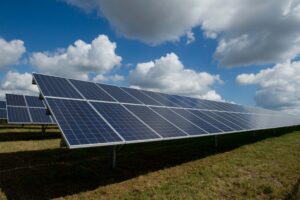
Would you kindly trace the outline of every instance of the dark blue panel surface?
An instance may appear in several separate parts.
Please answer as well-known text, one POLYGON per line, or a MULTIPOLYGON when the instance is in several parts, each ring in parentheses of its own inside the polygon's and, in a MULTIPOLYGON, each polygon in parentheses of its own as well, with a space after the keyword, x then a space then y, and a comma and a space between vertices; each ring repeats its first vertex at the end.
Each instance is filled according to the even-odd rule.
POLYGON ((55 117, 66 139, 71 146, 76 145, 84 145, 116 142, 121 142, 122 140, 105 122, 87 102, 78 100, 70 100, 60 99, 46 98, 52 113, 55 117))
POLYGON ((246 130, 253 129, 255 129, 255 126, 249 121, 244 120, 244 119, 235 113, 231 113, 223 112, 219 115, 221 115, 233 122, 241 127, 246 130))
POLYGON ((25 107, 9 107, 11 106, 7 107, 8 121, 8 122, 15 123, 29 123, 31 122, 30 117, 28 111, 29 110, 25 107))
POLYGON ((0 119, 7 119, 7 114, 6 109, 0 109, 0 119))
POLYGON ((114 128, 126 141, 139 140, 143 140, 161 138, 135 117, 127 110, 121 105, 120 104, 106 103, 98 103, 92 102, 93 105, 98 111, 114 128))
POLYGON ((159 94, 162 96, 167 99, 171 102, 178 107, 185 108, 193 108, 193 106, 187 101, 182 98, 178 97, 180 96, 173 95, 163 94, 159 94))
POLYGON ((0 109, 6 109, 6 101, 0 101, 0 109))
POLYGON ((192 113, 199 118, 202 118, 200 119, 204 120, 225 132, 231 132, 235 130, 231 128, 223 123, 218 121, 219 120, 214 119, 214 117, 207 111, 191 110, 188 111, 192 113))
POLYGON ((217 110, 224 111, 225 108, 220 105, 219 103, 207 100, 201 99, 202 100, 198 100, 202 102, 202 104, 206 105, 205 106, 210 108, 210 110, 217 110))
POLYGON ((60 97, 71 98, 82 99, 82 97, 80 95, 67 80, 67 79, 56 77, 38 74, 33 74, 34 77, 38 85, 44 96, 60 97))
POLYGON ((213 108, 209 105, 206 104, 203 100, 189 97, 183 97, 187 99, 185 100, 191 103, 189 104, 192 104, 192 107, 194 108, 201 109, 211 110, 215 109, 213 108))
POLYGON ((44 101, 38 98, 40 97, 34 96, 25 96, 25 97, 27 104, 28 107, 36 107, 45 108, 45 106, 43 102, 44 101))
POLYGON ((204 130, 209 133, 216 133, 221 132, 223 131, 215 127, 209 123, 197 117, 188 111, 183 109, 170 109, 173 111, 184 117, 186 119, 193 123, 204 130))
POLYGON ((46 114, 46 109, 44 108, 29 108, 29 110, 33 125, 34 123, 51 124, 52 122, 52 121, 50 117, 51 116, 46 114))
POLYGON ((147 124, 154 130, 158 133, 165 138, 172 137, 186 136, 186 134, 182 132, 182 131, 178 129, 170 123, 164 119, 147 107, 146 106, 142 106, 126 105, 126 107, 130 110, 137 116, 147 124))
POLYGON ((115 100, 109 96, 106 92, 94 83, 90 82, 75 80, 70 80, 71 82, 84 97, 89 100, 95 100, 104 101, 115 102, 115 100))
POLYGON ((241 121, 242 119, 245 123, 246 122, 251 125, 252 128, 253 126, 253 129, 258 129, 260 128, 256 122, 256 115, 254 114, 246 114, 238 113, 234 113, 234 115, 239 117, 241 121))
POLYGON ((196 126, 181 116, 177 114, 170 109, 161 107, 151 107, 151 109, 158 113, 169 121, 171 122, 184 131, 190 135, 197 135, 206 134, 206 132, 200 128, 196 126))
POLYGON ((98 85, 113 97, 118 101, 122 103, 126 103, 143 104, 140 102, 136 99, 128 94, 118 87, 109 85, 99 84, 98 85))
POLYGON ((223 105, 227 107, 228 107, 229 112, 230 111, 239 112, 248 112, 246 108, 242 106, 237 104, 233 104, 227 103, 222 102, 223 105))
POLYGON ((175 103, 169 100, 163 96, 156 92, 148 91, 141 90, 141 92, 142 92, 153 99, 160 103, 161 105, 171 107, 178 107, 180 106, 175 103))
POLYGON ((161 104, 145 94, 139 90, 130 88, 125 88, 121 87, 122 89, 128 93, 133 96, 140 101, 146 105, 161 105, 161 104))
POLYGON ((25 99, 23 95, 7 94, 6 95, 6 102, 9 107, 9 105, 14 106, 26 106, 26 104, 25 99))
POLYGON ((242 130, 243 128, 233 122, 227 117, 221 114, 224 112, 209 111, 205 111, 207 112, 203 112, 209 114, 212 118, 224 124, 229 127, 233 130, 235 131, 242 130))

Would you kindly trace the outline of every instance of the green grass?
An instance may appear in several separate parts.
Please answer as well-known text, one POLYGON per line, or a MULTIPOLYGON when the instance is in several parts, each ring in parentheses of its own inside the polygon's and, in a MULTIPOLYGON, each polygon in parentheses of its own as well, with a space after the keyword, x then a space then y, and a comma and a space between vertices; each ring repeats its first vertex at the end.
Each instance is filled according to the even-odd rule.
POLYGON ((127 145, 119 148, 117 159, 117 167, 114 171, 110 169, 110 159, 111 147, 100 148, 69 150, 60 147, 60 136, 58 131, 54 128, 49 129, 45 135, 41 135, 39 127, 29 126, 23 127, 14 127, 1 125, 0 130, 0 199, 51 199, 55 198, 62 199, 300 199, 300 132, 287 130, 265 131, 257 133, 255 137, 250 133, 226 135, 219 137, 219 147, 215 149, 213 137, 162 142, 127 145))

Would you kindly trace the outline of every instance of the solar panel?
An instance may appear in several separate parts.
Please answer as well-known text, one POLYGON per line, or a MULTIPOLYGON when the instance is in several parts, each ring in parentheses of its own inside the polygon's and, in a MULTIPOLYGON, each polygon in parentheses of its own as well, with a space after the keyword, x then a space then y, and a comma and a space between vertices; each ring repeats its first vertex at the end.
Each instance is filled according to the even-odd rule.
POLYGON ((216 127, 208 122, 204 120, 201 118, 197 117, 191 113, 187 110, 183 109, 170 109, 172 110, 186 119, 199 127, 200 127, 204 130, 209 133, 215 133, 222 132, 222 130, 220 128, 216 127))
POLYGON ((43 101, 36 96, 29 96, 10 94, 6 94, 7 104, 7 115, 8 123, 11 124, 45 124, 43 125, 49 124, 53 124, 55 123, 50 116, 46 112, 46 106, 45 106, 43 101))
POLYGON ((154 112, 149 108, 145 106, 126 105, 126 107, 142 120, 163 137, 165 138, 168 137, 181 137, 186 136, 188 135, 181 130, 176 127, 168 121, 160 116, 154 112))
POLYGON ((141 102, 124 91, 120 88, 115 86, 106 85, 102 84, 97 84, 108 93, 115 99, 119 102, 126 103, 141 104, 141 102))
POLYGON ((1 107, 0 112, 0 119, 3 119, 1 120, 6 119, 7 119, 7 113, 6 109, 2 109, 1 107))
POLYGON ((235 130, 227 125, 225 124, 227 123, 221 122, 213 117, 208 111, 191 110, 189 111, 194 114, 197 117, 201 119, 206 121, 214 126, 219 128, 220 129, 224 132, 230 132, 235 131, 235 130))
POLYGON ((161 138, 160 136, 148 127, 134 116, 123 106, 119 104, 107 103, 99 103, 93 102, 92 104, 103 117, 107 120, 109 124, 113 126, 118 133, 127 141, 136 140, 144 140, 161 138))
POLYGON ((63 99, 47 98, 47 102, 56 121, 61 129, 69 146, 72 147, 76 147, 77 145, 84 146, 90 146, 102 144, 103 145, 110 143, 116 144, 122 142, 122 139, 115 132, 97 113, 89 104, 88 102, 79 100, 69 100, 63 99))
POLYGON ((41 108, 45 108, 45 106, 42 100, 35 96, 25 96, 25 99, 28 107, 34 107, 41 108))
POLYGON ((97 83, 81 81, 38 74, 34 74, 34 81, 38 86, 51 113, 58 125, 66 142, 70 148, 111 145, 179 138, 183 138, 230 133, 240 131, 258 130, 268 128, 294 125, 299 124, 299 120, 289 115, 285 115, 275 112, 266 111, 262 109, 254 109, 234 104, 199 99, 181 96, 114 86, 97 83))
POLYGON ((166 98, 158 93, 150 91, 145 91, 141 90, 141 92, 150 97, 161 104, 161 105, 171 107, 180 107, 177 104, 166 98))
POLYGON ((25 99, 23 95, 10 94, 6 94, 6 98, 7 106, 26 106, 26 104, 25 99))
POLYGON ((31 121, 28 111, 28 108, 24 107, 13 107, 9 106, 8 108, 7 106, 8 123, 25 123, 30 123, 31 121))
POLYGON ((71 98, 82 99, 82 97, 80 95, 72 86, 68 81, 68 80, 64 78, 54 77, 50 77, 45 75, 39 74, 35 74, 35 80, 39 82, 38 86, 39 86, 44 96, 49 96, 60 97, 71 98))
POLYGON ((51 124, 53 123, 51 118, 48 114, 47 116, 46 109, 44 108, 29 108, 29 112, 33 123, 39 124, 37 123, 46 124, 51 124))
POLYGON ((77 80, 70 80, 71 82, 76 88, 86 99, 91 100, 96 100, 103 101, 114 102, 115 100, 111 97, 102 89, 94 83, 90 82, 81 81, 77 80))
POLYGON ((190 135, 197 135, 206 134, 207 132, 199 127, 193 124, 189 121, 183 117, 177 114, 170 109, 169 108, 155 107, 151 107, 152 111, 153 110, 171 122, 190 135))
POLYGON ((122 87, 120 88, 129 94, 133 96, 141 102, 146 105, 155 105, 162 106, 162 104, 161 104, 155 100, 148 96, 142 92, 136 89, 128 88, 124 88, 122 87))
POLYGON ((1 101, 0 99, 0 109, 6 109, 6 101, 1 101))

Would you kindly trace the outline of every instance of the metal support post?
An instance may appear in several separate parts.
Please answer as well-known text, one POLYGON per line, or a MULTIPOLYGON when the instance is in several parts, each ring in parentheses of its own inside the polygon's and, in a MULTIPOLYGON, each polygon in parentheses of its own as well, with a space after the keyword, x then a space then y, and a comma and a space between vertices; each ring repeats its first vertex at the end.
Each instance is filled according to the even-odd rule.
POLYGON ((112 149, 112 167, 111 165, 112 169, 114 169, 116 168, 116 156, 117 146, 113 146, 112 149))
POLYGON ((45 134, 46 130, 46 126, 44 125, 42 125, 42 134, 45 134))
POLYGON ((215 147, 218 147, 218 136, 216 134, 214 137, 214 141, 215 147))

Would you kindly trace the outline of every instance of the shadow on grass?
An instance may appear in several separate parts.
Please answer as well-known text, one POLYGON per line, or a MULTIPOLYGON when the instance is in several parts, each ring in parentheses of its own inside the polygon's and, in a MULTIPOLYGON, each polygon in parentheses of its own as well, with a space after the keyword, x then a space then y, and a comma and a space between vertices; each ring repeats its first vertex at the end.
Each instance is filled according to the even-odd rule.
POLYGON ((26 126, 16 125, 9 125, 5 124, 7 125, 0 125, 0 142, 7 141, 18 141, 35 140, 52 139, 56 139, 61 137, 61 135, 59 131, 56 126, 48 126, 45 133, 42 133, 42 126, 24 125, 26 126))
POLYGON ((275 132, 271 131, 261 131, 254 136, 251 132, 219 136, 219 144, 218 148, 214 148, 214 137, 208 137, 150 143, 127 145, 120 149, 117 156, 117 168, 113 170, 110 169, 110 159, 111 147, 69 150, 67 149, 57 149, 38 151, 31 151, 11 153, 4 153, 0 154, 0 186, 8 199, 50 199, 92 190, 102 186, 127 180, 149 172, 178 165, 187 162, 203 158, 210 155, 230 150, 238 147, 242 145, 259 141, 269 137, 275 137, 291 131, 293 129, 277 129, 275 132))
POLYGON ((39 140, 52 139, 56 139, 61 137, 61 134, 56 130, 49 130, 45 132, 47 133, 37 132, 14 132, 4 133, 0 133, 0 142, 9 141, 18 141, 35 140, 39 140))

